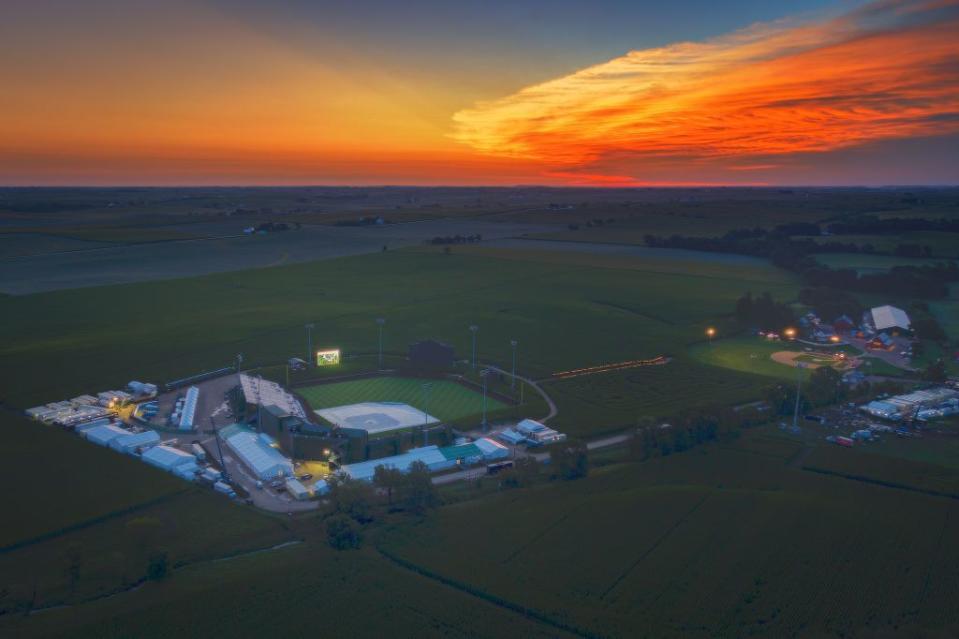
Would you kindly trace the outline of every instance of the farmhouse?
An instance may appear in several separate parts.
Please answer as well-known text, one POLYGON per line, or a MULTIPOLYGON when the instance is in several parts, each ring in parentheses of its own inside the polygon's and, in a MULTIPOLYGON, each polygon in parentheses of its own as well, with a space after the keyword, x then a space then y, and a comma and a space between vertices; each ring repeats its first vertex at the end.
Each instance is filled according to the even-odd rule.
POLYGON ((870 340, 866 345, 868 349, 881 350, 885 350, 889 351, 894 350, 896 345, 894 340, 889 335, 884 332, 881 332, 870 340))

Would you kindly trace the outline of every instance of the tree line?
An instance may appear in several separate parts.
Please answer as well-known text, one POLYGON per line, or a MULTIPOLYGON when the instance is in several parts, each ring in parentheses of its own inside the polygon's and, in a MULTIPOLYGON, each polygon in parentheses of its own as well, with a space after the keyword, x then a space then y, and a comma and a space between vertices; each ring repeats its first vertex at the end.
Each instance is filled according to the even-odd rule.
POLYGON ((847 252, 855 245, 837 242, 818 243, 810 239, 793 239, 785 235, 767 232, 760 229, 740 229, 731 231, 720 237, 692 237, 676 235, 665 237, 645 235, 645 244, 655 248, 671 248, 750 255, 769 259, 775 266, 797 273, 807 285, 874 294, 942 299, 949 295, 949 283, 959 282, 959 266, 953 261, 917 266, 895 266, 885 272, 861 273, 854 269, 833 269, 815 260, 814 254, 833 252, 847 252))

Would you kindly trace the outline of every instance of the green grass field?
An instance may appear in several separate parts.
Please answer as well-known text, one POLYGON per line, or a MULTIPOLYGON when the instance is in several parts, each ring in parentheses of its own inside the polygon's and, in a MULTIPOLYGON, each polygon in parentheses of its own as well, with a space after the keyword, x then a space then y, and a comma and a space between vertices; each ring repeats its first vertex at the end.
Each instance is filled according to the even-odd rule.
MULTIPOLYGON (((780 379, 788 379, 795 380, 797 373, 795 368, 772 360, 771 355, 780 351, 801 351, 794 345, 779 341, 770 341, 754 336, 746 336, 714 340, 710 343, 699 344, 690 349, 691 356, 702 363, 731 370, 780 379)), ((803 371, 803 375, 808 377, 808 371, 803 371)))
MULTIPOLYGON (((480 415, 483 409, 483 396, 451 380, 392 377, 375 377, 366 379, 318 385, 296 389, 315 409, 319 409, 358 403, 366 401, 387 402, 401 402, 427 412, 443 421, 456 421, 480 415), (423 384, 428 382, 432 385, 427 399, 423 384)), ((487 397, 487 410, 491 413, 505 409, 508 405, 492 397, 487 397)))

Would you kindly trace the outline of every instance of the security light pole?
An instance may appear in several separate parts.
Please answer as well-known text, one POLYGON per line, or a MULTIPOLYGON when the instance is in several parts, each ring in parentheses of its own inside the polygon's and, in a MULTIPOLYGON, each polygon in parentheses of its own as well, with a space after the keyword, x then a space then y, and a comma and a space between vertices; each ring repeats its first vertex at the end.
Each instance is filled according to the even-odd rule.
POLYGON ((312 334, 312 330, 316 325, 313 323, 304 324, 308 334, 308 344, 307 359, 308 365, 314 361, 313 359, 312 334))
POLYGON ((385 323, 385 318, 377 318, 376 322, 378 326, 378 366, 381 370, 383 367, 383 327, 385 323))
POLYGON ((511 386, 511 390, 515 390, 516 374, 516 350, 518 343, 517 339, 513 339, 510 343, 512 348, 512 369, 511 386))
POLYGON ((478 325, 470 325, 469 328, 472 334, 472 368, 475 372, 476 366, 476 338, 477 332, 479 328, 478 325))
POLYGON ((243 360, 243 358, 242 354, 237 354, 236 359, 237 363, 236 365, 237 373, 239 373, 241 369, 241 365, 243 360))

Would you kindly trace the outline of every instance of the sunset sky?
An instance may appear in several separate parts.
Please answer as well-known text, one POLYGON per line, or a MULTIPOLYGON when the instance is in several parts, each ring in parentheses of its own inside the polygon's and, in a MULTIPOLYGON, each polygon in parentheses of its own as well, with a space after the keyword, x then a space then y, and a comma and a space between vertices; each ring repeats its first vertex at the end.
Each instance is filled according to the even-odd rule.
POLYGON ((736 184, 959 184, 959 0, 836 2, 809 0, 640 1, 516 0, 510 2, 255 0, 83 1, 3 0, 0 15, 0 185, 91 184, 475 184, 627 185, 736 184))

